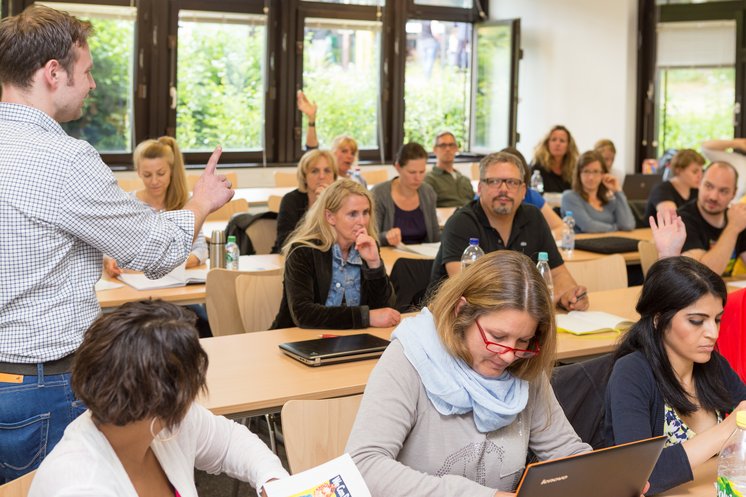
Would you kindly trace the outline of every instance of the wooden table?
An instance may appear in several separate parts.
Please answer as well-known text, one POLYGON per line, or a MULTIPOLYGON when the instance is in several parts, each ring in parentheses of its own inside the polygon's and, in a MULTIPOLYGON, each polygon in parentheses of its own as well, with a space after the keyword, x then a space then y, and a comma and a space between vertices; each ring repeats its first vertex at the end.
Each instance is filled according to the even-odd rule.
MULTIPOLYGON (((209 395, 198 400, 216 414, 240 416, 278 412, 286 401, 293 399, 322 399, 362 393, 376 361, 370 360, 339 364, 314 368, 306 366, 284 355, 278 347, 279 343, 315 338, 326 332, 340 335, 368 332, 388 340, 394 328, 370 328, 366 330, 314 330, 291 328, 203 339, 202 345, 209 355, 210 363, 207 374, 209 395)), ((557 360, 577 359, 612 351, 619 337, 617 333, 596 334, 583 337, 562 333, 558 335, 557 360)), ((589 293, 591 309, 612 312, 629 319, 635 318, 634 305, 640 287, 621 290, 589 293), (626 313, 622 309, 632 309, 626 313)))
MULTIPOLYGON (((206 284, 194 284, 180 287, 149 290, 137 290, 123 283, 121 288, 100 291, 96 292, 99 303, 103 309, 114 308, 131 301, 136 301, 151 298, 157 298, 180 305, 200 304, 206 301, 206 284)), ((259 271, 283 266, 283 257, 276 254, 241 256, 239 263, 239 271, 259 271)), ((118 282, 118 280, 105 278, 110 281, 118 282)))
POLYGON ((236 188, 233 199, 246 199, 250 207, 261 206, 266 206, 270 196, 282 196, 297 188, 293 187, 267 187, 263 188, 236 188))

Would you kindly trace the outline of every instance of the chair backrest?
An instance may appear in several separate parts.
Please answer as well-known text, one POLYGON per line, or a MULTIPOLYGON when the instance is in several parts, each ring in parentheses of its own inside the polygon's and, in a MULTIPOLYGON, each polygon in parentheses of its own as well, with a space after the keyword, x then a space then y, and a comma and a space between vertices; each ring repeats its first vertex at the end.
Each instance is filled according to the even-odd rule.
POLYGON ((235 281, 235 289, 237 304, 241 318, 244 332, 250 332, 268 330, 279 310, 283 289, 283 268, 273 270, 241 274, 235 281))
POLYGON ((267 211, 279 213, 280 205, 282 200, 282 196, 276 195, 269 195, 267 202, 267 211))
MULTIPOLYGON (((238 182, 237 173, 233 172, 222 172, 219 170, 217 170, 216 174, 221 174, 225 176, 230 182, 233 188, 238 188, 238 182)), ((187 186, 189 191, 193 190, 194 186, 199 179, 201 175, 201 174, 187 174, 187 186)))
POLYGON ((259 218, 253 221, 246 229, 246 233, 251 241, 256 254, 270 254, 275 242, 277 234, 277 218, 268 218, 259 218))
POLYGON ((430 259, 418 259, 402 257, 397 259, 392 268, 390 278, 396 294, 396 309, 402 312, 409 312, 419 307, 424 297, 430 281, 432 266, 434 261, 430 259))
POLYGON ((472 180, 476 180, 480 179, 479 164, 478 162, 475 162, 471 164, 471 178, 472 180))
POLYGON ((291 473, 296 473, 313 467, 343 454, 357 413, 362 395, 323 400, 290 400, 282 407, 281 417, 286 451, 291 473))
POLYGON ((142 181, 138 178, 129 179, 123 178, 119 178, 117 181, 119 187, 123 190, 129 192, 140 190, 144 188, 142 181))
POLYGON ((35 474, 35 470, 21 477, 0 486, 0 497, 25 497, 27 496, 33 479, 35 474))
POLYGON ((278 171, 274 172, 274 179, 276 187, 298 187, 298 182, 297 173, 294 169, 292 172, 278 171))
POLYGON ((567 418, 582 441, 592 446, 594 450, 603 447, 605 443, 603 434, 605 397, 606 388, 612 367, 612 354, 605 354, 597 358, 557 367, 553 371, 551 382, 555 395, 567 418))
POLYGON ((626 262, 621 254, 614 254, 595 259, 575 262, 566 260, 565 265, 577 283, 586 287, 590 292, 597 291, 624 288, 628 286, 626 262))
POLYGON ((370 169, 368 170, 361 170, 361 175, 367 184, 370 186, 387 181, 389 178, 388 170, 384 169, 370 169))
POLYGON ((237 302, 235 286, 235 281, 239 275, 247 273, 217 268, 209 271, 206 280, 206 307, 211 330, 214 336, 237 334, 244 332, 243 324, 237 302))
POLYGON ((659 256, 658 251, 655 245, 652 241, 643 240, 638 243, 638 249, 643 277, 646 277, 649 269, 658 259, 659 256))
POLYGON ((242 198, 230 201, 214 212, 207 216, 206 221, 220 221, 224 220, 227 221, 235 214, 241 212, 248 212, 249 208, 247 200, 242 198))

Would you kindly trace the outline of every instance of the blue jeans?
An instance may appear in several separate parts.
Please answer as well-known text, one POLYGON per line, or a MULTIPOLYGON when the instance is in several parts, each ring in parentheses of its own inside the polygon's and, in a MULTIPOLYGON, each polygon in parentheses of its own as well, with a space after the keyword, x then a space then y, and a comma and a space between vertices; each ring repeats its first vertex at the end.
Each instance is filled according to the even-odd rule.
POLYGON ((25 375, 22 383, 10 383, 0 382, 0 485, 36 469, 47 454, 60 440, 67 425, 86 410, 84 404, 75 398, 70 387, 70 373, 43 376, 43 367, 40 363, 37 367, 38 376, 25 375))

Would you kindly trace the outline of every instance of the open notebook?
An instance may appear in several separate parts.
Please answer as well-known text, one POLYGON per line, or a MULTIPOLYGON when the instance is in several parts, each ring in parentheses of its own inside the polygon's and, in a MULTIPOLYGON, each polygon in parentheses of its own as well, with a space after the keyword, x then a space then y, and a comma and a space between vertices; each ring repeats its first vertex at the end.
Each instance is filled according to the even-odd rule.
POLYGON ((163 277, 155 280, 147 278, 144 274, 138 273, 124 273, 119 276, 118 279, 137 290, 148 290, 179 287, 194 283, 205 283, 207 274, 207 269, 185 269, 185 262, 163 277))
POLYGON ((635 323, 619 316, 600 311, 572 311, 567 314, 556 314, 556 324, 559 331, 580 335, 614 331, 618 332, 626 330, 635 323))

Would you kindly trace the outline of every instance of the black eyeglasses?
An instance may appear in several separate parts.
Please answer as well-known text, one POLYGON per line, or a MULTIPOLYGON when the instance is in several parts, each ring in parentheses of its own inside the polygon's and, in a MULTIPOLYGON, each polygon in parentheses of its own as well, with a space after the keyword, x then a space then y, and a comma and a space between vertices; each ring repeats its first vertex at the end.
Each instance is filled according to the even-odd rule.
POLYGON ((514 178, 482 178, 481 181, 483 183, 489 188, 494 189, 499 189, 502 184, 506 184, 505 185, 508 191, 515 191, 523 184, 522 180, 514 178))
POLYGON ((475 318, 475 322, 488 351, 501 355, 512 351, 517 358, 533 358, 539 354, 540 349, 537 341, 531 341, 535 346, 531 349, 520 349, 511 347, 487 340, 485 333, 478 321, 475 318))
POLYGON ((440 143, 435 145, 436 148, 457 148, 459 144, 455 143, 440 143))

